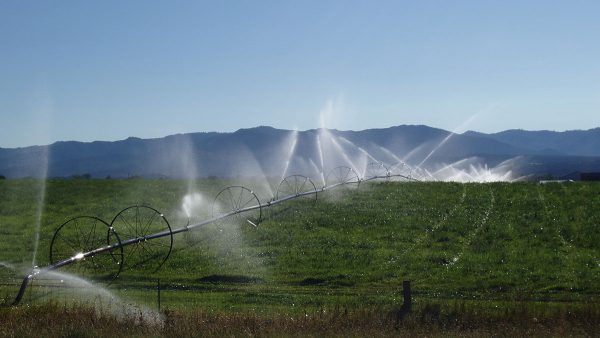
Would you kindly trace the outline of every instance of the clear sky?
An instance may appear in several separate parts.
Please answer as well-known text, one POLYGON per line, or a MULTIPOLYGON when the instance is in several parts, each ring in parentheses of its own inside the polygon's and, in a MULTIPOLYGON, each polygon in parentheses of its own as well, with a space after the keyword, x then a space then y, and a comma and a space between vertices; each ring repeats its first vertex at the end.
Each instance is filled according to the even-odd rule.
POLYGON ((466 1, 281 1, 4 1, 0 2, 0 148, 50 143, 59 140, 115 140, 133 136, 146 138, 186 132, 209 131, 229 131, 261 125, 303 130, 322 126, 356 130, 405 124, 423 124, 455 131, 471 129, 490 133, 512 128, 561 130, 600 127, 600 1, 486 1, 482 0, 466 1))

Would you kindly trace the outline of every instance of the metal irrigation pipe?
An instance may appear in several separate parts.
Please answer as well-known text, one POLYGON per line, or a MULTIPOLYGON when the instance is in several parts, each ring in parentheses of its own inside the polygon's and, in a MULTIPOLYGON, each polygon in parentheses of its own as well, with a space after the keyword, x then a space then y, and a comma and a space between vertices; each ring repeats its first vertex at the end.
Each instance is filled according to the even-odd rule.
POLYGON ((122 241, 118 244, 114 244, 92 250, 88 252, 75 254, 76 255, 40 269, 34 268, 31 273, 25 276, 22 282, 18 293, 12 305, 14 306, 18 305, 22 298, 30 281, 37 276, 51 271, 61 267, 75 263, 83 259, 113 250, 117 248, 135 244, 145 241, 163 237, 192 230, 237 214, 259 209, 264 206, 269 207, 300 197, 327 191, 342 185, 349 184, 359 183, 378 179, 394 177, 402 177, 410 180, 419 181, 417 179, 398 174, 398 175, 375 176, 368 179, 355 181, 341 182, 336 183, 329 186, 324 186, 317 190, 293 194, 274 200, 269 201, 264 205, 257 205, 238 209, 222 215, 197 223, 174 229, 170 231, 163 231, 150 235, 137 237, 122 241))

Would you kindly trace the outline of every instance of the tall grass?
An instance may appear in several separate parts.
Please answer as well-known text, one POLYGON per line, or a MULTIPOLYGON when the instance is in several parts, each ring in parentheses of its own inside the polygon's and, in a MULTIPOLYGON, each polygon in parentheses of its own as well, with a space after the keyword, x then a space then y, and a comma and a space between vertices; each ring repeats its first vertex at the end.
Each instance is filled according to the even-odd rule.
POLYGON ((340 307, 296 314, 276 313, 270 315, 233 312, 183 311, 163 310, 161 322, 145 321, 142 316, 118 317, 94 308, 74 305, 66 307, 52 303, 38 306, 0 309, 0 336, 31 337, 117 337, 140 336, 191 337, 233 337, 237 336, 254 337, 364 337, 453 336, 470 337, 493 336, 597 336, 600 332, 600 306, 590 304, 572 308, 563 306, 553 307, 538 307, 528 303, 513 303, 503 308, 491 309, 487 307, 472 306, 465 302, 457 302, 442 305, 434 303, 423 304, 404 317, 399 316, 394 308, 366 307, 351 309, 340 307))

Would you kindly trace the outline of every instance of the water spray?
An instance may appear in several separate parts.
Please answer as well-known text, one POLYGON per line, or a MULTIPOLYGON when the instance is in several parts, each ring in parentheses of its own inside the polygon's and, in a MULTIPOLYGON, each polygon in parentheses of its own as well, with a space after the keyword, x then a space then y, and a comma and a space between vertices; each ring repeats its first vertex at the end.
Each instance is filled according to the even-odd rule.
MULTIPOLYGON (((38 276, 63 268, 80 276, 99 277, 109 282, 117 278, 124 269, 156 272, 161 268, 170 256, 173 246, 173 236, 182 233, 201 228, 206 225, 227 221, 232 222, 247 223, 257 228, 262 220, 265 210, 288 201, 300 198, 316 202, 318 194, 341 187, 358 187, 361 182, 376 180, 389 180, 393 178, 400 178, 412 181, 420 181, 412 175, 418 171, 402 161, 390 167, 379 161, 369 162, 362 178, 351 166, 338 166, 332 169, 325 176, 320 134, 316 138, 320 159, 322 185, 318 188, 310 177, 301 175, 290 175, 283 178, 278 185, 276 194, 267 202, 261 202, 259 198, 252 190, 239 185, 229 186, 221 190, 213 200, 211 218, 198 222, 190 222, 192 200, 184 200, 183 210, 187 216, 187 224, 173 229, 163 213, 149 206, 141 205, 130 206, 117 213, 110 223, 94 216, 80 216, 72 218, 59 226, 55 232, 50 245, 50 264, 42 268, 34 268, 24 277, 13 305, 19 304, 31 280, 38 276), (393 172, 399 168, 410 171, 408 174, 393 172)), ((481 169, 486 176, 494 170, 486 167, 481 169)), ((341 146, 329 135, 336 148, 342 150, 341 146)), ((353 165, 347 155, 342 151, 343 158, 353 165)), ((296 145, 294 140, 291 149, 292 154, 296 145)), ((422 169, 430 178, 435 176, 422 169)), ((452 164, 445 168, 455 169, 452 164)), ((477 172, 477 168, 472 167, 472 172, 477 172)))
MULTIPOLYGON (((223 189, 217 194, 213 203, 212 218, 173 229, 163 214, 152 207, 136 205, 125 208, 115 216, 110 224, 95 216, 78 216, 67 221, 58 227, 54 234, 50 247, 50 264, 43 268, 36 268, 24 277, 13 305, 19 304, 30 281, 36 277, 67 266, 71 270, 77 270, 78 275, 100 277, 110 281, 117 277, 124 269, 142 269, 153 272, 161 268, 168 258, 172 250, 174 235, 226 220, 246 222, 256 227, 261 222, 264 208, 269 208, 287 201, 300 198, 317 200, 317 194, 343 186, 359 186, 361 179, 351 167, 339 166, 330 171, 326 179, 327 184, 318 189, 310 178, 300 175, 292 175, 285 178, 280 182, 275 199, 263 204, 253 191, 243 186, 230 186, 223 189)), ((373 176, 368 179, 387 179, 391 176, 387 173, 381 176, 373 176)))

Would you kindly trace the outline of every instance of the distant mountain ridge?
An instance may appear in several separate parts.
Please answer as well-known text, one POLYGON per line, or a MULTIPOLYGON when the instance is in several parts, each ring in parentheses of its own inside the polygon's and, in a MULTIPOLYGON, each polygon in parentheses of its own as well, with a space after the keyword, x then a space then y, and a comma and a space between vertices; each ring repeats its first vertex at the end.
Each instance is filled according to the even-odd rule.
POLYGON ((585 130, 572 130, 561 132, 543 130, 541 131, 529 131, 517 129, 488 134, 473 131, 469 131, 463 134, 478 137, 486 137, 513 146, 530 150, 540 154, 580 156, 600 156, 600 128, 585 130))
POLYGON ((364 168, 369 161, 379 161, 392 165, 400 161, 434 170, 442 165, 470 157, 477 157, 490 167, 514 157, 524 158, 515 169, 525 174, 549 172, 560 175, 573 171, 600 170, 600 128, 583 131, 556 132, 511 130, 499 133, 487 134, 470 131, 463 134, 454 134, 448 131, 421 125, 401 125, 394 127, 356 131, 341 131, 333 129, 314 129, 303 131, 292 131, 263 126, 239 130, 232 133, 205 132, 172 135, 160 138, 146 139, 131 137, 121 141, 69 142, 57 142, 50 145, 7 149, 0 148, 0 174, 8 178, 31 177, 64 177, 86 174, 96 177, 128 177, 133 176, 182 178, 215 176, 226 177, 264 175, 278 177, 285 172, 318 175, 336 165, 347 165, 364 168))

